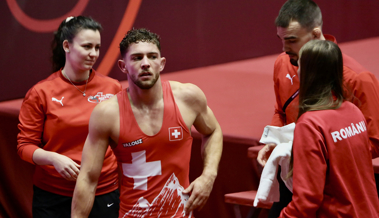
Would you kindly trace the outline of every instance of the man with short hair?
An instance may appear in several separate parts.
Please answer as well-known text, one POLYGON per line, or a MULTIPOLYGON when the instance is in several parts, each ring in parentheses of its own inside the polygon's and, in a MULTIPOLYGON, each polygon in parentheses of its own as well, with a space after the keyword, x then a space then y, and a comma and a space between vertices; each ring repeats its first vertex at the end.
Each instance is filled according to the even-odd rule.
MULTIPOLYGON (((280 54, 275 62, 273 79, 276 98, 275 111, 271 124, 274 126, 282 126, 296 121, 298 114, 298 101, 299 79, 297 63, 301 47, 310 40, 328 40, 336 43, 336 39, 332 35, 323 34, 322 29, 323 24, 321 11, 317 4, 310 0, 288 0, 281 8, 278 16, 275 21, 277 28, 277 34, 282 42, 284 53, 280 54)), ((375 76, 350 57, 343 53, 344 71, 344 84, 347 89, 347 93, 354 95, 351 100, 361 110, 365 117, 368 125, 368 134, 370 139, 372 154, 373 158, 379 156, 379 113, 376 112, 379 107, 379 83, 375 76)), ((280 186, 280 202, 275 202, 270 212, 270 217, 278 217, 281 210, 292 200, 292 194, 279 178, 280 186)), ((276 145, 272 144, 268 144, 259 151, 257 161, 264 166, 272 151, 276 145)))
POLYGON ((207 201, 215 180, 222 151, 222 134, 221 129, 212 111, 208 106, 204 93, 195 85, 169 81, 161 81, 160 73, 164 68, 167 59, 161 57, 159 36, 145 29, 134 29, 129 31, 120 44, 122 59, 118 61, 119 68, 128 76, 129 87, 107 101, 100 103, 93 111, 89 125, 89 134, 84 146, 81 170, 76 185, 72 206, 72 217, 87 217, 92 206, 94 194, 106 148, 110 144, 116 156, 122 172, 119 217, 192 217, 192 209, 201 209, 207 201), (203 137, 202 151, 204 158, 204 168, 201 176, 191 183, 189 181, 189 166, 192 142, 191 129, 192 124, 203 137))

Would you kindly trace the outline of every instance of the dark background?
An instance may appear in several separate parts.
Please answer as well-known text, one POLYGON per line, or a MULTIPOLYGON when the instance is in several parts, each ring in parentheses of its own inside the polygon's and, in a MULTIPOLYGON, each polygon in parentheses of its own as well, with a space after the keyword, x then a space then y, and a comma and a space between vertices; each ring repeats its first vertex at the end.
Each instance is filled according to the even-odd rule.
MULTIPOLYGON (((175 0, 144 0, 141 4, 133 26, 137 28, 145 27, 161 35, 162 53, 167 59, 167 63, 164 73, 246 59, 273 54, 281 52, 281 44, 277 37, 274 22, 280 8, 284 1, 274 0, 267 1, 255 0, 244 1, 228 0, 217 1, 207 0, 193 0, 189 1, 175 0)), ((46 77, 51 73, 50 52, 50 44, 53 32, 44 33, 34 32, 21 25, 13 16, 9 9, 7 2, 16 1, 21 9, 30 17, 43 20, 61 17, 70 11, 79 0, 6 0, 0 2, 0 24, 1 28, 0 41, 2 45, 0 52, 0 101, 22 98, 33 85, 46 77)), ((362 0, 358 1, 348 0, 316 0, 323 12, 324 24, 323 31, 337 37, 338 42, 343 42, 379 36, 379 11, 379 0, 362 0)), ((107 51, 129 2, 125 0, 114 0, 110 1, 96 0, 90 0, 82 14, 92 17, 103 25, 101 54, 94 69, 96 69, 107 51)), ((121 80, 125 80, 126 76, 120 72, 115 63, 108 63, 114 65, 108 76, 121 80)))

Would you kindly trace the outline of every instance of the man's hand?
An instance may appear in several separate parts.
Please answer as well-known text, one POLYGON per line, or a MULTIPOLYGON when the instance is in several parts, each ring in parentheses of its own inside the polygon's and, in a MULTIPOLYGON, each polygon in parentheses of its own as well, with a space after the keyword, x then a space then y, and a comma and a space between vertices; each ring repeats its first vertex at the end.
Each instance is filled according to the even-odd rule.
POLYGON ((264 167, 272 152, 276 146, 277 145, 272 143, 270 144, 266 144, 258 153, 257 159, 258 163, 262 165, 262 167, 264 167))
POLYGON ((184 209, 185 210, 185 214, 188 214, 195 209, 201 210, 203 206, 204 206, 208 199, 214 184, 215 177, 208 176, 202 175, 190 184, 190 186, 183 191, 183 194, 190 194, 190 197, 187 202, 184 209))

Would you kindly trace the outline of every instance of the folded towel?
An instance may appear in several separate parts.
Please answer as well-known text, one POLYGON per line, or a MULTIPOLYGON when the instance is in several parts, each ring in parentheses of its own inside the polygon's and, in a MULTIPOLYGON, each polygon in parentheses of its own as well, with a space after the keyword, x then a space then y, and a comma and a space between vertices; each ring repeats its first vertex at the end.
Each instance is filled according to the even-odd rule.
POLYGON ((292 192, 292 177, 287 179, 287 175, 289 171, 289 166, 292 148, 293 133, 295 128, 295 122, 282 127, 268 126, 265 127, 260 142, 265 144, 272 143, 278 144, 272 152, 263 169, 256 197, 254 201, 254 206, 256 206, 260 203, 267 203, 278 202, 280 198, 279 189, 279 184, 276 177, 278 170, 278 165, 282 166, 281 167, 281 177, 288 189, 292 192))

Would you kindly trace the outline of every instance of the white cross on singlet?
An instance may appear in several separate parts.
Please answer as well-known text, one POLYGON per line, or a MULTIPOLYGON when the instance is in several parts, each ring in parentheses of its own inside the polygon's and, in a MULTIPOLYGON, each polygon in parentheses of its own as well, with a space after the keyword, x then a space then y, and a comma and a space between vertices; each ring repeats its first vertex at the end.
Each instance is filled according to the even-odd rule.
POLYGON ((146 162, 146 151, 139 151, 141 152, 136 152, 132 153, 132 164, 122 163, 123 173, 126 176, 134 179, 134 188, 132 189, 147 190, 147 185, 148 177, 157 176, 157 175, 161 175, 161 161, 158 161, 146 162))
POLYGON ((181 133, 177 131, 177 129, 175 129, 175 130, 172 134, 172 136, 175 136, 175 138, 178 138, 179 135, 181 135, 181 133))

